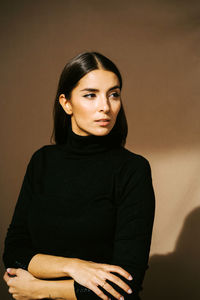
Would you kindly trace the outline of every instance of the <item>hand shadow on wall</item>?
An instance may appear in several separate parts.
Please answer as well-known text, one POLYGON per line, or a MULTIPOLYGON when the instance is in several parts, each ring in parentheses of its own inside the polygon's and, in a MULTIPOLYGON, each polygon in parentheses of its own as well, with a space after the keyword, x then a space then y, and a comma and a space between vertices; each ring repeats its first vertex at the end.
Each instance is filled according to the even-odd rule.
POLYGON ((144 289, 141 294, 142 300, 175 300, 179 299, 184 300, 195 300, 200 299, 200 207, 193 210, 186 218, 181 232, 176 244, 175 251, 166 255, 155 255, 150 258, 149 264, 149 268, 146 273, 143 285, 144 289))

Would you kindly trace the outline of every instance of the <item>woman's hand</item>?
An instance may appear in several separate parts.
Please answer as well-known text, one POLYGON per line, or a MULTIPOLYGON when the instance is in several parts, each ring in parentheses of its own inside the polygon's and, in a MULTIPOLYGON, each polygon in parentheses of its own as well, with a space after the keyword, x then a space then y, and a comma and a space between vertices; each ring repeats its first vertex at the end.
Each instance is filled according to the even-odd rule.
POLYGON ((13 298, 19 300, 25 300, 38 299, 37 290, 37 283, 38 279, 37 279, 29 273, 29 272, 19 268, 17 269, 11 268, 13 269, 8 269, 5 273, 3 278, 9 287, 9 293, 11 293, 13 298), (13 276, 15 277, 10 277, 9 274, 13 276))
POLYGON ((131 275, 125 270, 119 266, 99 263, 97 263, 90 261, 83 260, 76 258, 74 261, 70 271, 70 276, 76 281, 80 284, 90 289, 95 293, 102 299, 106 300, 109 298, 96 286, 100 285, 101 286, 117 299, 120 299, 121 295, 107 282, 105 283, 106 279, 110 280, 123 289, 128 293, 128 291, 130 288, 127 284, 118 277, 109 272, 114 272, 118 273, 126 278, 126 279, 130 280, 132 279, 131 275))

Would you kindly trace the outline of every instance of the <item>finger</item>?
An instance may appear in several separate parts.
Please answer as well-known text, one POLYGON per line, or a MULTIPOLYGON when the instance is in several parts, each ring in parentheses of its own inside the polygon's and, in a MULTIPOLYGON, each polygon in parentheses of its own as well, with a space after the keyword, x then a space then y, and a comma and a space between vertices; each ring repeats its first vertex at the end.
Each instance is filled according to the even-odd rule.
POLYGON ((115 274, 109 273, 106 275, 108 277, 106 278, 113 282, 121 288, 126 292, 129 294, 133 293, 132 292, 132 291, 129 285, 128 285, 122 280, 117 276, 113 275, 115 274))
POLYGON ((7 281, 11 278, 9 277, 7 272, 5 272, 3 278, 6 283, 7 283, 7 281))
POLYGON ((124 277, 129 280, 132 280, 133 279, 132 275, 121 267, 120 266, 112 265, 106 265, 106 263, 104 268, 109 271, 118 273, 124 277))
POLYGON ((7 274, 9 273, 5 273, 4 275, 4 279, 7 285, 10 286, 13 282, 13 278, 12 278, 7 274))
POLYGON ((17 275, 17 269, 13 268, 7 268, 7 273, 10 275, 17 275))
POLYGON ((8 291, 10 291, 8 292, 12 294, 16 291, 15 290, 13 287, 9 287, 8 291))
POLYGON ((100 297, 102 299, 107 300, 110 298, 104 294, 96 285, 93 285, 89 288, 93 291, 95 291, 93 292, 97 294, 96 295, 100 297))
POLYGON ((122 299, 119 297, 123 297, 124 300, 124 297, 119 293, 107 282, 106 282, 103 287, 103 289, 105 289, 107 291, 117 299, 122 299))

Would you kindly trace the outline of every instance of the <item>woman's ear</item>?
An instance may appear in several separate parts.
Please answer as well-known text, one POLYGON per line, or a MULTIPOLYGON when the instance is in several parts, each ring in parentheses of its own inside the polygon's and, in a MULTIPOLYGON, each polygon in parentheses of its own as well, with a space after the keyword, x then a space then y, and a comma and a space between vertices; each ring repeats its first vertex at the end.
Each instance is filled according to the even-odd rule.
POLYGON ((72 107, 70 101, 66 99, 65 95, 63 94, 62 93, 59 97, 59 102, 60 104, 63 108, 67 114, 71 115, 72 113, 72 107))

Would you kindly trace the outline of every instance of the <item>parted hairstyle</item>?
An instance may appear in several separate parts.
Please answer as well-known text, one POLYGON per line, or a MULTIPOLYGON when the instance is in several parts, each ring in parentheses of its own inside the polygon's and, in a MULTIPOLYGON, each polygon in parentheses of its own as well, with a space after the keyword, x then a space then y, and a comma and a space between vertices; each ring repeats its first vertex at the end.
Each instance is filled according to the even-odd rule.
MULTIPOLYGON (((56 95, 53 110, 53 131, 51 137, 51 142, 53 138, 56 144, 63 144, 66 142, 67 138, 68 127, 71 123, 71 116, 66 113, 60 104, 59 100, 59 96, 64 93, 66 99, 70 100, 72 91, 78 84, 79 80, 88 73, 93 70, 100 69, 100 68, 115 73, 118 78, 120 85, 120 91, 122 88, 122 78, 120 73, 118 69, 114 63, 109 59, 103 55, 97 52, 83 52, 72 58, 65 66, 60 76, 56 95)), ((126 117, 122 103, 121 102, 121 107, 117 116, 115 124, 110 132, 113 132, 117 138, 117 143, 122 146, 124 146, 126 142, 126 138, 128 133, 128 126, 126 117)))

